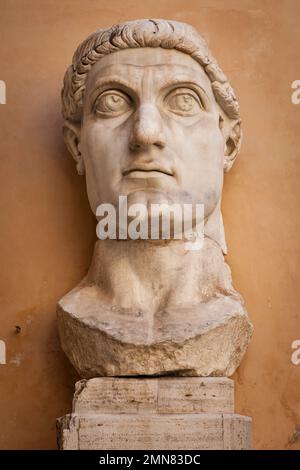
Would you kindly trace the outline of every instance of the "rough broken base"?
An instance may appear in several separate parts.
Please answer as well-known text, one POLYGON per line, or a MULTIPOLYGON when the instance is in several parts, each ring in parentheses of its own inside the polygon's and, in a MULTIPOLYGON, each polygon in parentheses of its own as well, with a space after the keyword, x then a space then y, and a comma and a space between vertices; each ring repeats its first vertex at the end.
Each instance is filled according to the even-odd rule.
POLYGON ((251 449, 251 418, 234 414, 234 394, 233 381, 226 378, 183 378, 165 377, 148 379, 114 378, 98 378, 77 382, 75 390, 72 413, 57 420, 58 447, 64 450, 78 449, 85 450, 154 450, 247 449, 251 449))

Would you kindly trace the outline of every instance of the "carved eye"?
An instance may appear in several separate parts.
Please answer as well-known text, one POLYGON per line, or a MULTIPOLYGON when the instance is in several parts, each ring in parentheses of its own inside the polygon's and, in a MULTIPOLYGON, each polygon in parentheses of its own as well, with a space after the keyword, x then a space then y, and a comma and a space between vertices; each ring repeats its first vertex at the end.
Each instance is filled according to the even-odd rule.
POLYGON ((96 101, 95 106, 95 110, 96 114, 103 115, 107 115, 113 117, 117 116, 121 114, 125 113, 131 109, 131 99, 127 95, 120 91, 114 90, 110 90, 104 92, 100 95, 96 101))
POLYGON ((170 92, 165 99, 167 107, 171 112, 178 114, 182 116, 191 116, 195 115, 204 109, 200 99, 196 92, 191 89, 187 88, 178 88, 170 92))

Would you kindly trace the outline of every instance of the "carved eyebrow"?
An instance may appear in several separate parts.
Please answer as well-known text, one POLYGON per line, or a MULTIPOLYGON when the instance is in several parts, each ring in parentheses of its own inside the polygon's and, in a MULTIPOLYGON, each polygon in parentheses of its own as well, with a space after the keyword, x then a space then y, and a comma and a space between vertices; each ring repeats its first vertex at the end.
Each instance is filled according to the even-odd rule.
MULTIPOLYGON (((134 96, 134 98, 137 98, 137 94, 136 90, 132 86, 132 81, 131 83, 117 75, 111 75, 113 76, 101 77, 97 79, 93 90, 91 94, 91 102, 95 99, 101 90, 107 86, 113 86, 115 85, 119 87, 129 94, 134 96)), ((193 77, 189 75, 183 74, 177 74, 177 76, 164 80, 162 82, 159 88, 161 90, 170 87, 180 85, 183 87, 193 86, 205 94, 207 100, 211 98, 205 89, 197 80, 195 76, 193 77)), ((195 74, 196 74, 195 70, 191 69, 195 74)), ((109 66, 104 69, 112 67, 109 66)))
POLYGON ((98 93, 102 88, 111 85, 116 85, 120 87, 125 88, 125 90, 132 91, 134 92, 129 82, 120 78, 119 76, 112 76, 108 77, 103 77, 97 80, 94 88, 92 92, 92 97, 98 93))
POLYGON ((171 79, 164 81, 162 87, 160 88, 166 88, 178 85, 180 85, 183 87, 194 86, 202 91, 208 97, 207 91, 206 91, 204 87, 197 82, 197 80, 190 78, 192 77, 185 76, 181 76, 179 77, 175 77, 171 79))

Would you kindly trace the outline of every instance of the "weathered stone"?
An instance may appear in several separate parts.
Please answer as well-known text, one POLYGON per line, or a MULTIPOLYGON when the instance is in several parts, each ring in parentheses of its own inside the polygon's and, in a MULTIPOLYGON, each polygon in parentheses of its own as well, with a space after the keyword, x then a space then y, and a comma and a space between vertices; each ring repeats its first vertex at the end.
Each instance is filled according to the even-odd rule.
POLYGON ((142 379, 98 378, 77 383, 74 397, 72 414, 59 419, 58 424, 59 445, 61 449, 103 450, 110 449, 130 450, 135 449, 181 450, 188 449, 194 450, 213 449, 249 449, 251 445, 251 418, 233 414, 233 382, 225 378, 174 378, 142 379))
POLYGON ((196 377, 179 377, 175 379, 171 377, 161 377, 159 378, 135 378, 98 378, 80 381, 76 383, 73 405, 73 412, 80 414, 95 413, 123 413, 130 414, 142 412, 173 413, 197 413, 201 412, 210 413, 233 413, 234 407, 234 394, 233 381, 226 378, 208 378, 204 379, 196 377))
POLYGON ((81 377, 90 378, 97 376, 128 376, 168 374, 192 376, 231 376, 239 364, 250 339, 252 328, 243 306, 232 296, 215 298, 205 303, 190 307, 164 310, 151 317, 127 315, 109 310, 104 311, 99 303, 97 290, 91 286, 72 293, 60 302, 58 312, 58 321, 62 347, 81 377))

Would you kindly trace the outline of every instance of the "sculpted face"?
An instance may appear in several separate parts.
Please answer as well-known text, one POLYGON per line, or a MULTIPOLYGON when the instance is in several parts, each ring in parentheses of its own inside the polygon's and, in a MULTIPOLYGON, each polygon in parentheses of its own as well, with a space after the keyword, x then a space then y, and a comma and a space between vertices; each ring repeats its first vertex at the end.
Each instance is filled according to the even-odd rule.
POLYGON ((205 215, 209 215, 215 207, 221 195, 223 175, 224 141, 219 126, 219 111, 211 89, 210 81, 200 65, 188 55, 174 50, 141 48, 123 50, 103 57, 92 68, 89 74, 86 88, 80 140, 80 149, 83 156, 86 173, 88 194, 91 206, 94 213, 99 203, 116 203, 119 195, 128 195, 128 203, 205 203, 205 215))
POLYGON ((90 269, 81 283, 60 301, 58 315, 63 347, 82 377, 111 376, 168 375, 231 376, 245 351, 252 329, 242 303, 232 287, 230 272, 223 258, 226 248, 220 205, 224 172, 230 169, 238 153, 242 136, 238 102, 227 78, 212 55, 204 39, 191 26, 171 20, 148 19, 131 21, 92 33, 76 50, 71 64, 66 71, 62 96, 65 141, 75 161, 78 173, 86 176, 87 192, 92 209, 108 237, 98 236, 90 269), (128 214, 121 207, 118 215, 120 195, 127 202, 128 214), (182 218, 188 227, 187 233, 180 233, 182 218), (196 206, 192 217, 191 205, 204 205, 204 225, 201 207, 196 206), (167 221, 174 222, 169 232, 163 226, 167 221), (137 204, 141 209, 142 216, 135 220, 137 204), (131 236, 133 226, 141 237, 131 236), (152 228, 159 225, 159 237, 152 228), (126 242, 115 242, 115 237, 126 242), (157 243, 148 240, 165 240, 157 243))

